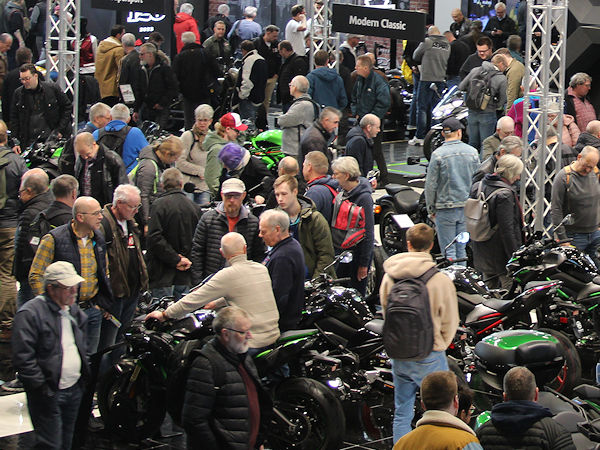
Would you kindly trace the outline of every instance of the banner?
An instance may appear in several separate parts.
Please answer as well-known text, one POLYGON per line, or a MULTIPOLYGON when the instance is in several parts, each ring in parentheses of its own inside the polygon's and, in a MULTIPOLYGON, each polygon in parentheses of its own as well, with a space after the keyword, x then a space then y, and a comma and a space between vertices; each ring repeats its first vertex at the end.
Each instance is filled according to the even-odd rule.
POLYGON ((383 37, 402 40, 423 41, 425 36, 426 14, 412 11, 396 10, 333 3, 332 31, 349 33, 361 35, 383 37))
POLYGON ((123 11, 130 11, 159 12, 164 12, 165 5, 164 0, 91 0, 91 4, 93 8, 114 10, 123 11))

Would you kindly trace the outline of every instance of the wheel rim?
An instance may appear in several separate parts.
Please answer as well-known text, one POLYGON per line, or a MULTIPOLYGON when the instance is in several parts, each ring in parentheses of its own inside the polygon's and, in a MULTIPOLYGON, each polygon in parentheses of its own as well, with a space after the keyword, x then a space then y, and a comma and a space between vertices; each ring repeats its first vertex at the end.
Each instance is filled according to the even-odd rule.
POLYGON ((283 440, 293 448, 319 449, 323 448, 327 442, 327 420, 321 412, 320 406, 316 400, 299 393, 288 393, 286 401, 287 407, 283 408, 295 415, 289 420, 298 426, 295 432, 287 432, 282 436, 283 440))
POLYGON ((396 225, 393 218, 392 214, 386 214, 383 219, 381 226, 383 230, 382 233, 383 237, 382 241, 382 245, 387 254, 390 256, 402 251, 403 241, 403 237, 400 229, 396 225))

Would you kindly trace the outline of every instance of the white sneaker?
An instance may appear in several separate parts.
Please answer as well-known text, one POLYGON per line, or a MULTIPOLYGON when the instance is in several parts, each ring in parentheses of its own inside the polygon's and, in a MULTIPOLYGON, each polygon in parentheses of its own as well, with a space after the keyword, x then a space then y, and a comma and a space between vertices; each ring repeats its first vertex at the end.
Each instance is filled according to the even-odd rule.
POLYGON ((414 137, 408 141, 408 145, 415 146, 422 146, 425 140, 414 137))
POLYGON ((416 130, 416 126, 414 125, 407 125, 406 129, 409 130, 416 130))

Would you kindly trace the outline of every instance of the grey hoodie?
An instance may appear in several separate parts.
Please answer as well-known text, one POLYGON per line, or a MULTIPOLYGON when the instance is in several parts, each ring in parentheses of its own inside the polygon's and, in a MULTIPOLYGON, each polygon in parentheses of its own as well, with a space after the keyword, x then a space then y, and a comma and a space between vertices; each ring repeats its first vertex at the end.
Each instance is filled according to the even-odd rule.
POLYGON ((293 101, 287 112, 278 118, 278 124, 282 130, 282 150, 286 155, 297 156, 299 151, 300 143, 300 139, 305 130, 310 126, 316 118, 314 116, 315 107, 311 101, 311 97, 307 94, 303 94, 293 101))
POLYGON ((469 73, 461 82, 459 86, 459 90, 464 91, 468 91, 471 79, 482 71, 492 71, 495 73, 490 80, 491 94, 492 96, 484 112, 494 112, 499 109, 504 110, 506 105, 507 97, 507 80, 505 75, 501 72, 489 61, 484 61, 481 67, 472 69, 469 73))
POLYGON ((444 36, 438 35, 427 36, 413 53, 413 59, 420 61, 420 81, 433 82, 439 82, 445 80, 447 65, 450 54, 450 44, 444 36))

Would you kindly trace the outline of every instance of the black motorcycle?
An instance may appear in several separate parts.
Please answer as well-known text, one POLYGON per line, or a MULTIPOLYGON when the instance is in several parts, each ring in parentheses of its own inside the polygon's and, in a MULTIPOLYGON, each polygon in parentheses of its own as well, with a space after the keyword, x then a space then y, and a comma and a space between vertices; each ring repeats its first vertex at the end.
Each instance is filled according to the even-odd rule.
POLYGON ((41 136, 34 140, 30 146, 21 154, 26 164, 29 169, 37 168, 41 168, 47 173, 50 180, 54 179, 61 174, 58 167, 58 162, 67 139, 61 138, 57 138, 52 135, 46 140, 41 136))

